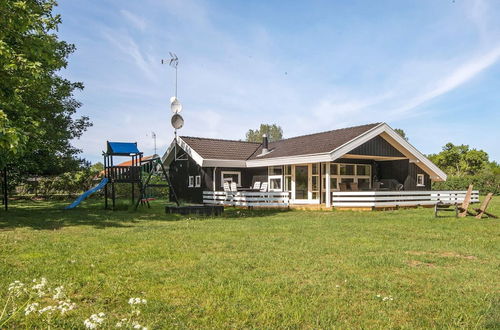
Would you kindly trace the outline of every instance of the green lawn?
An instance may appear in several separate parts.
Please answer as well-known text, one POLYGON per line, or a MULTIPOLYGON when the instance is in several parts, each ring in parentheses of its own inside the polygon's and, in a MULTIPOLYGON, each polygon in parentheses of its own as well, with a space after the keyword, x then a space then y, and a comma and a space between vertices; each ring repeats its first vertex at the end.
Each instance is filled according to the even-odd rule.
MULTIPOLYGON (((83 321, 93 313, 106 312, 104 327, 114 327, 117 320, 128 315, 130 309, 127 302, 130 297, 146 298, 147 302, 137 320, 149 328, 365 328, 398 327, 409 328, 480 327, 500 328, 500 220, 446 217, 435 219, 432 209, 424 208, 382 212, 268 211, 229 210, 220 218, 193 218, 164 215, 162 201, 153 202, 152 208, 136 211, 103 211, 101 201, 91 201, 72 211, 62 211, 63 202, 16 202, 8 213, 0 211, 0 314, 7 298, 7 286, 14 281, 30 282, 34 278, 46 277, 51 286, 63 285, 77 308, 62 317, 54 315, 49 322, 55 327, 84 328, 83 321)), ((4 327, 46 327, 44 315, 24 315, 24 310, 15 315, 4 327)), ((500 198, 495 198, 491 211, 500 215, 500 198)))

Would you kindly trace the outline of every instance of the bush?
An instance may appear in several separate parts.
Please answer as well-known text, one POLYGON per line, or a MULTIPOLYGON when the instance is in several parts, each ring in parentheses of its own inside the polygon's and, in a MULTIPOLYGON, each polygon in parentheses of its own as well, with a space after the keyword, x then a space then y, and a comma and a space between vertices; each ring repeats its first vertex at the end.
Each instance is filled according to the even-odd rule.
POLYGON ((435 190, 465 190, 468 188, 469 184, 473 184, 475 190, 479 190, 480 194, 484 195, 491 192, 495 195, 500 195, 500 175, 493 173, 484 173, 471 176, 448 176, 447 181, 443 182, 437 182, 433 183, 432 188, 435 190))

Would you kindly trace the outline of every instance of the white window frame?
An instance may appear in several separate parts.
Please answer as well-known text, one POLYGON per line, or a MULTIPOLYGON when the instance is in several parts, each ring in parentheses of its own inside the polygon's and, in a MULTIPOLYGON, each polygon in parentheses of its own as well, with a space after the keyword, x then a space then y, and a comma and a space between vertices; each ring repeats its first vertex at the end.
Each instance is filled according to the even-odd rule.
POLYGON ((268 177, 268 190, 270 191, 274 191, 278 192, 283 191, 283 176, 281 175, 271 175, 269 176, 268 177), (271 189, 271 180, 275 180, 278 179, 280 183, 280 189, 271 189))
MULTIPOLYGON (((353 179, 353 183, 358 183, 358 179, 368 179, 369 183, 369 189, 373 188, 372 187, 372 164, 339 163, 335 162, 325 163, 330 165, 335 164, 337 165, 337 170, 338 174, 330 174, 330 178, 336 178, 338 186, 342 181, 342 179, 353 179), (354 165, 354 175, 346 175, 340 174, 340 169, 341 165, 354 165), (368 166, 369 170, 368 175, 357 175, 357 166, 359 165, 368 166)), ((340 185, 338 188, 330 187, 331 192, 335 191, 339 191, 340 185)), ((321 183, 323 186, 323 179, 326 179, 326 174, 322 172, 322 179, 321 183)))
POLYGON ((202 176, 199 175, 195 176, 195 187, 199 188, 200 186, 201 188, 201 177, 202 176))
POLYGON ((194 176, 189 176, 188 179, 188 187, 190 188, 194 187, 194 176))
POLYGON ((416 185, 418 187, 425 187, 425 175, 423 174, 417 174, 417 178, 416 185), (421 178, 421 182, 423 183, 419 183, 419 178, 421 178))
POLYGON ((221 187, 225 186, 224 185, 224 174, 226 174, 237 175, 238 179, 237 186, 240 187, 241 187, 241 172, 239 171, 221 171, 221 187))

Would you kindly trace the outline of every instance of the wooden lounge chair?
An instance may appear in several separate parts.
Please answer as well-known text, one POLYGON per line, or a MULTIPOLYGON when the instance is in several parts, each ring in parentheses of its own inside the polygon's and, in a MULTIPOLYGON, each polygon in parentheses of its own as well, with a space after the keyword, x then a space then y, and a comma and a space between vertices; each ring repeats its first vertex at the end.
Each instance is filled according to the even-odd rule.
POLYGON ((483 215, 487 215, 485 216, 493 218, 498 218, 497 216, 490 213, 486 211, 487 208, 491 200, 493 195, 492 193, 488 193, 479 208, 474 209, 477 213, 477 215, 475 216, 477 219, 481 219, 483 215))
POLYGON ((435 204, 435 208, 434 213, 437 218, 440 211, 451 211, 455 212, 455 217, 464 217, 467 215, 476 215, 471 212, 468 209, 471 200, 473 185, 469 185, 469 186, 461 206, 456 203, 450 204, 452 203, 445 203, 440 201, 435 204))
POLYGON ((471 200, 473 186, 474 185, 470 184, 467 191, 464 199, 462 203, 458 208, 459 214, 458 212, 458 217, 465 217, 468 215, 474 216, 477 215, 473 213, 468 210, 471 200))

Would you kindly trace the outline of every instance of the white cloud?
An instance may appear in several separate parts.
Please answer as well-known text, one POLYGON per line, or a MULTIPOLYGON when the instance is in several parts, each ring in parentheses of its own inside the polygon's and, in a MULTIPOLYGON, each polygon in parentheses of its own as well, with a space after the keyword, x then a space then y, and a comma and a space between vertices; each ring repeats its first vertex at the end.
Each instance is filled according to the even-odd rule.
POLYGON ((142 18, 134 14, 127 10, 123 9, 120 10, 121 15, 125 18, 136 28, 141 31, 145 30, 147 25, 146 21, 142 18))

